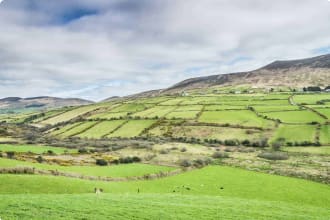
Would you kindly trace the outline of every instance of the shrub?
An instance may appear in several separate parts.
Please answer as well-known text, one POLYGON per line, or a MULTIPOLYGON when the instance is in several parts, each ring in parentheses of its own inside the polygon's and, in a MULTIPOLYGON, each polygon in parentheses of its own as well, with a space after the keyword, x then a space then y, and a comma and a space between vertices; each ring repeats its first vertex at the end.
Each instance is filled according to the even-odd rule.
POLYGON ((132 159, 133 162, 141 162, 141 158, 137 157, 138 156, 133 156, 132 159))
POLYGON ((7 158, 12 159, 14 158, 15 154, 15 152, 13 151, 8 151, 7 153, 6 151, 7 158))
POLYGON ((182 152, 186 152, 187 150, 185 147, 181 148, 180 152, 181 151, 182 152))
POLYGON ((78 153, 83 154, 89 153, 87 152, 89 151, 85 148, 80 148, 79 150, 78 148, 78 153))
POLYGON ((182 160, 180 163, 180 166, 184 167, 188 167, 192 166, 192 162, 188 160, 184 159, 186 160, 182 160))
POLYGON ((36 160, 38 163, 42 163, 44 161, 43 157, 39 155, 36 159, 36 160))
POLYGON ((206 159, 197 159, 193 161, 193 165, 196 167, 202 167, 207 165, 211 163, 211 162, 210 160, 205 158, 206 159))
POLYGON ((141 162, 141 158, 137 157, 138 156, 134 156, 132 157, 127 157, 119 158, 118 163, 128 163, 141 162))
POLYGON ((171 151, 168 149, 162 149, 161 151, 160 149, 160 154, 167 154, 171 151))
POLYGON ((289 157, 287 153, 281 152, 263 152, 258 155, 258 157, 270 160, 287 160, 289 157))
POLYGON ((245 146, 250 146, 251 144, 249 140, 247 139, 243 141, 242 140, 242 145, 245 146))
POLYGON ((224 145, 229 146, 235 146, 239 145, 239 141, 237 140, 225 140, 224 143, 224 145))
POLYGON ((278 140, 272 143, 272 149, 275 151, 279 151, 281 147, 283 144, 283 142, 278 140))
POLYGON ((229 154, 224 152, 217 152, 213 153, 212 157, 216 159, 225 158, 229 158, 229 154))
POLYGON ((96 165, 103 166, 107 166, 108 164, 108 162, 106 160, 102 159, 96 159, 96 165))

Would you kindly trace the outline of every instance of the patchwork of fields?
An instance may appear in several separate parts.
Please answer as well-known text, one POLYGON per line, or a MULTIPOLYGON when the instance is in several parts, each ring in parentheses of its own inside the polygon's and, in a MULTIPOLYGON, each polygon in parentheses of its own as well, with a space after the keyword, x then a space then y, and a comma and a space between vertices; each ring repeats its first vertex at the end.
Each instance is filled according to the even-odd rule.
POLYGON ((330 115, 329 94, 299 94, 293 95, 289 93, 275 93, 261 94, 238 94, 175 96, 169 96, 137 99, 137 100, 116 101, 77 108, 53 115, 49 114, 43 121, 43 117, 35 119, 32 123, 44 125, 49 123, 53 128, 46 133, 60 138, 77 137, 88 139, 115 138, 130 138, 142 136, 165 136, 207 139, 215 139, 219 141, 224 141, 230 139, 236 139, 242 141, 246 139, 250 141, 259 138, 266 138, 271 142, 281 140, 290 144, 298 145, 303 142, 309 142, 309 144, 330 145, 328 126, 330 115), (196 128, 189 127, 192 122, 196 128), (202 132, 194 132, 197 128, 202 132), (253 129, 260 131, 256 133, 253 129), (177 122, 181 126, 176 126, 177 122))

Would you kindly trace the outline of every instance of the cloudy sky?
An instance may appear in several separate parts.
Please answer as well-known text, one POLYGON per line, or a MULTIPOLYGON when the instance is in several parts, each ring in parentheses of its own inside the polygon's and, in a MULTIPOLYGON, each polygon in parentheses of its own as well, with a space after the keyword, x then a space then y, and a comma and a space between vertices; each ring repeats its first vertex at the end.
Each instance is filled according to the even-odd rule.
POLYGON ((301 58, 330 53, 330 2, 326 0, 278 0, 274 1, 258 0, 177 0, 4 0, 0 5, 0 97, 15 96, 27 97, 45 95, 65 97, 78 97, 95 100, 99 100, 116 95, 125 95, 147 90, 167 87, 186 78, 239 71, 252 70, 275 60, 301 58))

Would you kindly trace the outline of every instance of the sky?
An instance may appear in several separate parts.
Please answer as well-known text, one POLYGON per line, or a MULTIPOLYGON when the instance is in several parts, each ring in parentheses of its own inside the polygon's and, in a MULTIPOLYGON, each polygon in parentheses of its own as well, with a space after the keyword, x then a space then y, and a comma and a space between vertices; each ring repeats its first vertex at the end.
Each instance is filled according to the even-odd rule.
POLYGON ((98 101, 113 96, 123 96, 148 90, 165 88, 182 80, 193 77, 252 70, 277 60, 298 59, 330 53, 330 2, 326 0, 278 0, 274 1, 256 0, 101 0, 5 0, 0 3, 0 97, 16 96, 23 97, 41 96, 76 97, 98 101))

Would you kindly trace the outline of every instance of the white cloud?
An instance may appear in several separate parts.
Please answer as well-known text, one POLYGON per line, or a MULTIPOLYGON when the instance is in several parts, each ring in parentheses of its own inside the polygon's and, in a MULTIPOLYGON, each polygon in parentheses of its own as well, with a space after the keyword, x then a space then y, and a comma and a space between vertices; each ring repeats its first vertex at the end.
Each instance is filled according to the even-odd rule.
POLYGON ((0 5, 0 96, 30 96, 43 95, 76 96, 98 100, 115 95, 125 95, 150 89, 163 88, 184 79, 196 76, 247 70, 257 68, 276 59, 301 58, 316 55, 324 48, 330 46, 330 30, 328 25, 330 21, 330 5, 324 0, 284 0, 274 1, 252 0, 243 1, 235 0, 189 0, 162 0, 158 1, 146 0, 137 1, 79 0, 68 1, 64 0, 51 1, 37 0, 9 0, 0 5))

